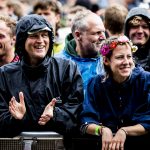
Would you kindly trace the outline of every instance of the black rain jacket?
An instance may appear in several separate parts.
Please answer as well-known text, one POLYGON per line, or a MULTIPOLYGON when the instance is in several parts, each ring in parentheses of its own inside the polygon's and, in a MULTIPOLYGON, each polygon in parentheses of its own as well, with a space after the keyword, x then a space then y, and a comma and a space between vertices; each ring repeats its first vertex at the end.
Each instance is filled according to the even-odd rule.
POLYGON ((81 76, 78 71, 77 66, 72 61, 64 60, 60 58, 55 58, 47 56, 42 63, 38 66, 34 68, 27 65, 23 60, 19 62, 8 64, 0 68, 0 137, 13 137, 19 134, 23 131, 53 131, 57 132, 61 134, 65 134, 74 131, 78 124, 78 116, 82 110, 81 104, 83 100, 83 85, 81 76), (26 109, 26 114, 22 120, 17 120, 10 115, 9 108, 9 102, 13 95, 17 99, 15 100, 19 101, 19 92, 21 91, 24 93, 26 109), (55 106, 54 113, 54 117, 46 125, 42 126, 37 123, 46 106, 52 99, 57 97, 59 98, 55 106))

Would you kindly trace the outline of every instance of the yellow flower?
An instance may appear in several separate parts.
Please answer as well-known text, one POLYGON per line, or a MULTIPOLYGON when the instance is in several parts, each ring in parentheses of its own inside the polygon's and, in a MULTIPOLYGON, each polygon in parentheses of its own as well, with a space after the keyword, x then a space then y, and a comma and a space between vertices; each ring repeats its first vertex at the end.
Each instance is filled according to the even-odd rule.
POLYGON ((135 53, 137 51, 138 47, 134 45, 131 47, 132 52, 135 53))

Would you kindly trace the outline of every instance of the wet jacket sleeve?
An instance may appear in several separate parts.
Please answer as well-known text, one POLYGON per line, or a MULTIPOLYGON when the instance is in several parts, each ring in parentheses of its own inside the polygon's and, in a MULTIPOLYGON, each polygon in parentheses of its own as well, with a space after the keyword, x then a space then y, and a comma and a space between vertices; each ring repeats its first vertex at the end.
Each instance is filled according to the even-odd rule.
MULTIPOLYGON (((95 90, 96 92, 95 86, 95 82, 96 82, 95 78, 91 78, 93 79, 89 80, 85 94, 85 97, 83 103, 83 110, 81 114, 81 125, 84 125, 92 123, 97 124, 99 124, 100 116, 97 105, 98 105, 96 101, 95 100, 96 93, 95 90)), ((99 91, 100 93, 100 90, 99 91)))
POLYGON ((143 99, 143 104, 139 107, 134 114, 132 119, 135 124, 141 124, 146 130, 150 131, 150 77, 149 73, 145 73, 141 78, 142 83, 141 86, 143 83, 143 94, 144 92, 143 96, 144 95, 142 99, 143 99))
MULTIPOLYGON (((11 98, 11 93, 10 95, 9 86, 5 83, 8 83, 5 81, 10 79, 7 79, 4 75, 4 73, 3 69, 0 69, 0 78, 1 76, 0 81, 0 136, 4 137, 10 135, 13 137, 14 136, 20 133, 23 127, 24 121, 25 119, 26 121, 25 116, 23 120, 17 120, 11 116, 11 115, 9 111, 9 102, 11 98)), ((15 87, 14 88, 15 90, 15 87)))
POLYGON ((62 62, 58 62, 62 65, 59 65, 59 72, 61 72, 60 76, 61 84, 62 82, 61 89, 61 94, 60 99, 62 104, 56 104, 56 106, 54 110, 54 121, 56 126, 59 126, 60 132, 64 132, 66 133, 72 131, 78 126, 79 122, 79 115, 82 109, 83 93, 83 82, 80 74, 78 70, 77 66, 74 62, 70 61, 66 61, 62 62), (63 74, 62 71, 62 67, 63 69, 63 74))
POLYGON ((78 117, 80 113, 82 108, 83 94, 83 85, 81 76, 78 71, 77 66, 73 62, 62 60, 56 60, 53 62, 48 64, 48 70, 46 74, 42 79, 43 75, 39 80, 35 80, 42 86, 35 86, 31 89, 30 88, 27 81, 24 77, 20 65, 7 66, 7 71, 0 67, 0 77, 1 75, 0 82, 0 136, 14 136, 18 135, 23 131, 55 131, 63 134, 72 130, 77 127, 78 123, 78 117), (12 96, 15 96, 18 100, 18 94, 20 90, 23 90, 24 92, 25 99, 27 111, 23 119, 22 120, 18 120, 12 117, 9 111, 9 102, 12 96), (56 104, 54 110, 54 118, 48 122, 45 126, 40 126, 38 123, 40 116, 44 110, 45 106, 49 103, 52 98, 57 98, 55 97, 59 96, 61 102, 56 104), (36 98, 38 102, 38 106, 35 108, 35 103, 32 103, 36 98), (38 96, 34 93, 33 88, 37 92, 38 96), (17 76, 19 80, 17 82, 17 76), (16 66, 16 71, 15 69, 16 66))

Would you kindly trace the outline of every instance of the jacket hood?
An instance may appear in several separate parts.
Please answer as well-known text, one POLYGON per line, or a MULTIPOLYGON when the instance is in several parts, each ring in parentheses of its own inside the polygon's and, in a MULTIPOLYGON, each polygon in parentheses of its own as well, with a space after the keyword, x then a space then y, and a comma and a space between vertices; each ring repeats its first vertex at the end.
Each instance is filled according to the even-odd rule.
POLYGON ((69 54, 72 56, 78 56, 78 55, 75 49, 76 49, 76 43, 74 38, 72 34, 73 33, 71 33, 67 35, 65 41, 65 46, 64 50, 69 54))
POLYGON ((135 16, 140 16, 149 21, 150 21, 150 12, 149 14, 148 9, 138 7, 134 7, 136 8, 133 8, 129 11, 127 16, 125 20, 125 28, 124 26, 125 31, 125 35, 130 36, 128 35, 129 31, 129 27, 128 22, 135 16))
POLYGON ((33 14, 29 15, 27 15, 21 18, 18 22, 16 28, 16 38, 15 49, 20 58, 24 55, 25 55, 26 51, 25 50, 25 42, 29 34, 32 34, 38 32, 42 30, 47 30, 49 34, 50 42, 49 49, 47 55, 51 56, 52 48, 53 50, 54 36, 52 26, 48 23, 49 22, 44 19, 45 18, 39 15, 33 14))

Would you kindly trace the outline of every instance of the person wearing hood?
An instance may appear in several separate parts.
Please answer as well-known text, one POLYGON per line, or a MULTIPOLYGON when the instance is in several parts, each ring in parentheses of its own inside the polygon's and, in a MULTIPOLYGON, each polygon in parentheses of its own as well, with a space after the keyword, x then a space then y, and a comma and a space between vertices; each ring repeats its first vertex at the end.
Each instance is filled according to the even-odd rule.
POLYGON ((149 10, 145 8, 135 7, 130 10, 126 18, 125 23, 125 34, 137 47, 138 45, 138 49, 137 51, 134 55, 135 61, 136 63, 141 65, 146 71, 150 71, 150 14, 149 10))
POLYGON ((140 149, 146 150, 150 145, 149 141, 150 135, 149 136, 150 126, 150 76, 150 72, 144 71, 144 69, 137 65, 135 67, 134 61, 132 55, 137 49, 126 36, 116 36, 108 38, 101 46, 100 52, 103 57, 103 61, 106 74, 104 76, 100 75, 95 76, 89 81, 85 95, 85 98, 83 102, 83 110, 81 114, 81 132, 84 134, 88 134, 97 136, 101 137, 102 143, 102 150, 142 150, 140 149))
POLYGON ((73 32, 66 37, 65 46, 64 50, 60 53, 55 55, 55 57, 61 57, 67 59, 69 59, 77 63, 78 66, 83 79, 84 86, 84 90, 85 88, 89 79, 97 74, 103 73, 104 71, 102 63, 102 58, 99 54, 99 50, 101 46, 101 42, 105 39, 105 30, 104 25, 100 17, 94 13, 89 10, 84 10, 78 13, 77 13, 73 20, 71 29, 72 31, 73 32))
POLYGON ((24 131, 53 131, 65 135, 72 133, 77 130, 78 117, 81 110, 81 105, 83 98, 83 85, 81 76, 77 68, 77 65, 73 62, 68 60, 64 60, 60 58, 56 58, 50 57, 53 48, 54 38, 53 31, 51 25, 40 15, 33 14, 31 15, 27 15, 21 18, 17 24, 16 31, 16 41, 15 48, 20 58, 21 61, 8 64, 0 68, 0 133, 0 137, 13 137, 18 135, 24 131))

